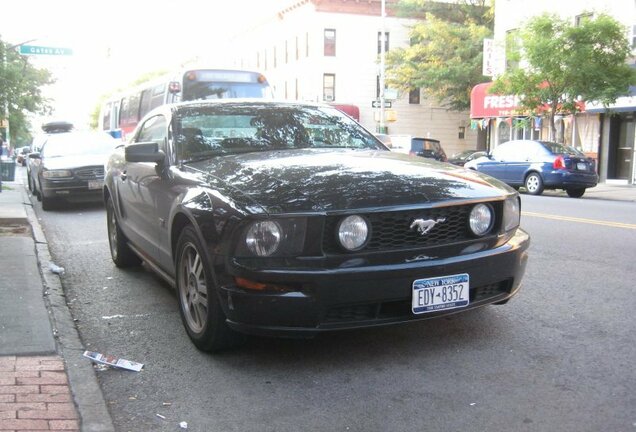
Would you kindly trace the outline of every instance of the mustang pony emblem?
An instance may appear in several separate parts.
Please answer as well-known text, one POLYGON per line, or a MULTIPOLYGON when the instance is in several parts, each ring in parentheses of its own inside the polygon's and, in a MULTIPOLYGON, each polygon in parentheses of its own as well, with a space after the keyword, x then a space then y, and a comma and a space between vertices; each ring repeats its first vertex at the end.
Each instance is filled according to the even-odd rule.
POLYGON ((411 223, 410 228, 412 231, 415 227, 421 235, 427 234, 436 224, 445 222, 447 218, 439 218, 435 220, 433 219, 426 219, 428 220, 420 219, 416 219, 411 223))

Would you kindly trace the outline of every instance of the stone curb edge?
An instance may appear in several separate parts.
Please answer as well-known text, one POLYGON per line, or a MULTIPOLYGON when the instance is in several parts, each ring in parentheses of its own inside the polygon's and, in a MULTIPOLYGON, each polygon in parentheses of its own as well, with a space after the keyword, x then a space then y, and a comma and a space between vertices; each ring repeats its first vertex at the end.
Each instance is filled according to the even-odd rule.
POLYGON ((22 190, 23 201, 35 243, 36 255, 43 284, 45 305, 48 310, 54 337, 61 355, 64 360, 71 390, 81 421, 81 431, 86 432, 115 432, 109 412, 91 362, 82 356, 85 350, 67 304, 60 278, 57 274, 51 273, 48 269, 52 260, 45 235, 33 209, 32 204, 25 190, 22 190))

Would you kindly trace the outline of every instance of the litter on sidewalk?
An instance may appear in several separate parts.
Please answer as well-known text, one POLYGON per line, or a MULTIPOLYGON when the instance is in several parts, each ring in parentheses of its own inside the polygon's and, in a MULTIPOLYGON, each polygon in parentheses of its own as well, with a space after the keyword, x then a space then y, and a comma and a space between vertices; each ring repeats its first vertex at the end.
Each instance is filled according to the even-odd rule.
POLYGON ((59 274, 64 274, 65 270, 64 267, 57 266, 57 265, 52 262, 50 263, 49 264, 49 269, 52 273, 59 274))
POLYGON ((139 372, 143 368, 144 364, 139 363, 132 361, 115 357, 111 355, 105 355, 97 352, 85 351, 82 355, 90 359, 96 363, 113 367, 123 369, 139 372))

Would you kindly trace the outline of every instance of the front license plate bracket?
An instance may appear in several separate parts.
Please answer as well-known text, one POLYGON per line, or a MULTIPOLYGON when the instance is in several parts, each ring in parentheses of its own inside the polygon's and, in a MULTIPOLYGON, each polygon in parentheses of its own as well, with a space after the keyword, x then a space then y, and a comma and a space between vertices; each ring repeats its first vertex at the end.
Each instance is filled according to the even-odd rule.
POLYGON ((466 307, 469 303, 470 279, 468 273, 429 278, 415 280, 412 285, 412 312, 415 314, 421 314, 466 307))

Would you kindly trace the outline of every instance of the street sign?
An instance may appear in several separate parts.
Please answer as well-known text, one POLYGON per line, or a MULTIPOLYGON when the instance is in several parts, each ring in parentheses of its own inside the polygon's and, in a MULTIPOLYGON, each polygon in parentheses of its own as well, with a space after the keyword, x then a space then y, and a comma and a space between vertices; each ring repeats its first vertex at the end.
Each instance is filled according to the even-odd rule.
POLYGON ((69 48, 55 47, 35 46, 31 45, 20 45, 20 54, 27 55, 72 55, 72 49, 69 48))
MULTIPOLYGON (((372 107, 375 108, 380 108, 381 106, 381 101, 377 100, 373 101, 372 102, 372 107)), ((391 108, 392 106, 392 105, 391 101, 386 101, 385 99, 384 103, 384 107, 387 108, 391 108)))

